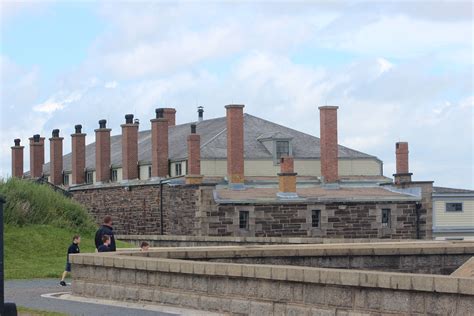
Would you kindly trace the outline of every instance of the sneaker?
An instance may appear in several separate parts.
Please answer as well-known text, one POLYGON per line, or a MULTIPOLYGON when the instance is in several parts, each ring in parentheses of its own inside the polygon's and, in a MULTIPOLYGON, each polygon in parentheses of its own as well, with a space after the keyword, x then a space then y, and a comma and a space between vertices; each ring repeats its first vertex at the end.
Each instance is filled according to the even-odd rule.
POLYGON ((59 285, 60 284, 62 286, 67 286, 66 282, 64 281, 60 281, 59 285))

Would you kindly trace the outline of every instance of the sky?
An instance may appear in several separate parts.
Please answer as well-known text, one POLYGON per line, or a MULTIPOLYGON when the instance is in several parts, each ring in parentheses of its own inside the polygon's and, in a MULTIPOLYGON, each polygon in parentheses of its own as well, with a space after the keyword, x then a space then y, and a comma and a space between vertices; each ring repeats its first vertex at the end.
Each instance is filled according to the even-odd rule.
MULTIPOLYGON (((140 129, 148 129, 156 107, 173 107, 177 109, 177 124, 197 120, 197 106, 204 106, 206 118, 226 116, 224 106, 231 103, 245 103, 245 112, 319 137, 319 105, 338 105, 339 144, 376 156, 384 162, 384 175, 391 177, 395 170, 395 142, 409 141, 411 171, 415 180, 434 180, 437 186, 474 189, 474 64, 473 3, 469 1, 235 1, 137 2, 87 1, 20 1, 1 0, 0 91, 1 95, 0 142, 0 178, 11 175, 11 147, 15 138, 21 138, 23 146, 34 133, 50 138, 52 129, 59 128, 64 139, 65 153, 70 152, 70 136, 76 124, 82 124, 88 143, 93 142, 98 120, 106 118, 113 134, 119 134, 126 113, 133 113, 141 122, 140 129)), ((29 169, 29 148, 25 146, 25 170, 29 169)), ((46 145, 46 162, 50 156, 46 145)))

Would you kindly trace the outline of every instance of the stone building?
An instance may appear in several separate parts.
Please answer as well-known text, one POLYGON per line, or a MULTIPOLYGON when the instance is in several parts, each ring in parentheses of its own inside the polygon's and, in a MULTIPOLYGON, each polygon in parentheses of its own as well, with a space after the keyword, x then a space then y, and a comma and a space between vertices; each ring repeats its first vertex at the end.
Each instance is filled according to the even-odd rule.
MULTIPOLYGON (((320 106, 321 139, 244 113, 244 105, 227 105, 225 117, 204 120, 201 107, 197 122, 175 125, 176 110, 168 108, 157 109, 149 131, 139 131, 139 125, 132 115, 126 115, 121 135, 112 136, 105 120, 100 120, 95 135, 96 142, 86 146, 81 124, 76 126, 72 138, 72 153, 62 156, 62 140, 57 129, 53 132, 50 163, 44 164, 44 138, 37 135, 30 139, 30 170, 25 176, 47 177, 52 184, 66 187, 78 201, 84 204, 99 222, 104 215, 112 213, 119 234, 165 234, 207 236, 301 236, 345 238, 431 238, 433 223, 433 181, 412 182, 408 164, 408 143, 400 142, 396 144, 397 171, 393 181, 382 174, 382 162, 376 157, 338 145, 337 106, 320 106)), ((12 169, 17 177, 23 176, 23 148, 17 139, 12 150, 12 169)))

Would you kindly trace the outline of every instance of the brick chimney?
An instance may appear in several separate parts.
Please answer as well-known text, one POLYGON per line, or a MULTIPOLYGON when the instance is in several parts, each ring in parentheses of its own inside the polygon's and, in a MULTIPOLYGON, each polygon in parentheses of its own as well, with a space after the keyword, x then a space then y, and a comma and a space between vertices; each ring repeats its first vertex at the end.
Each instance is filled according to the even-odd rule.
POLYGON ((244 105, 233 104, 225 106, 227 113, 227 177, 230 186, 235 189, 243 189, 244 179, 244 122, 243 111, 244 105))
POLYGON ((59 137, 59 129, 54 129, 52 132, 52 137, 48 140, 50 140, 50 182, 55 185, 59 185, 63 184, 63 137, 59 137))
POLYGON ((397 173, 393 174, 396 184, 408 183, 412 181, 411 180, 412 173, 409 172, 409 157, 408 142, 396 142, 396 172, 397 173))
POLYGON ((291 198, 297 198, 296 187, 296 177, 297 173, 294 172, 294 158, 291 156, 282 156, 280 162, 281 171, 282 172, 278 173, 279 179, 279 191, 277 194, 278 197, 286 199, 291 198))
POLYGON ((202 106, 198 106, 198 122, 204 121, 203 120, 204 108, 202 106))
POLYGON ((138 178, 138 129, 139 125, 133 122, 133 114, 126 114, 125 117, 126 123, 121 125, 122 129, 122 173, 124 181, 136 179, 138 178))
POLYGON ((110 137, 111 129, 106 127, 107 120, 103 119, 99 121, 99 128, 95 130, 96 139, 95 146, 95 155, 96 183, 98 184, 110 181, 111 152, 111 144, 110 137))
POLYGON ((186 184, 198 184, 202 183, 202 177, 200 167, 200 135, 196 133, 196 125, 192 123, 191 128, 191 134, 187 138, 188 162, 188 173, 186 176, 186 184))
POLYGON ((14 142, 14 146, 11 147, 12 151, 12 177, 22 178, 23 176, 24 164, 24 146, 20 145, 21 140, 19 139, 15 139, 14 142))
POLYGON ((320 133, 321 173, 324 183, 334 183, 338 181, 338 151, 337 128, 337 106, 319 106, 320 114, 320 133))
POLYGON ((82 125, 78 124, 80 125, 75 125, 75 133, 71 134, 72 140, 72 156, 71 163, 72 173, 72 177, 71 181, 72 185, 77 185, 85 183, 85 164, 86 148, 85 144, 86 140, 86 134, 82 132, 82 125))
POLYGON ((43 174, 44 155, 45 155, 44 150, 44 142, 45 138, 37 134, 30 138, 29 137, 30 143, 30 178, 36 178, 41 177, 43 174))
POLYGON ((152 131, 152 178, 163 178, 168 176, 169 172, 168 157, 168 120, 164 116, 164 108, 159 108, 155 110, 156 114, 156 119, 151 119, 152 131))
POLYGON ((176 109, 172 108, 163 108, 163 117, 168 120, 168 126, 175 126, 176 124, 176 109))

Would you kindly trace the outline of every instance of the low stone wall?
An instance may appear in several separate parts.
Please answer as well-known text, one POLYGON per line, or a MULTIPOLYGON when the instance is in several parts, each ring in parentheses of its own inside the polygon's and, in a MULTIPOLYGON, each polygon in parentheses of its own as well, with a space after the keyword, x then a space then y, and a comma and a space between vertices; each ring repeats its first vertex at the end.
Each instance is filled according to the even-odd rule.
POLYGON ((344 315, 354 311, 360 315, 420 315, 424 314, 443 315, 468 315, 474 313, 474 278, 462 278, 450 276, 304 267, 280 265, 228 263, 197 261, 215 258, 311 256, 325 254, 331 256, 383 254, 387 255, 435 253, 474 254, 474 243, 457 243, 437 242, 433 243, 420 243, 329 245, 300 245, 253 247, 220 247, 202 249, 182 248, 157 249, 149 252, 130 252, 72 255, 73 273, 73 294, 91 297, 140 302, 168 304, 203 310, 246 315, 344 315))
POLYGON ((243 237, 191 236, 163 235, 116 235, 116 239, 139 246, 142 241, 146 241, 153 247, 184 247, 207 246, 231 246, 254 245, 297 244, 323 244, 346 243, 390 242, 407 242, 407 240, 381 239, 350 239, 328 238, 288 237, 243 237))

